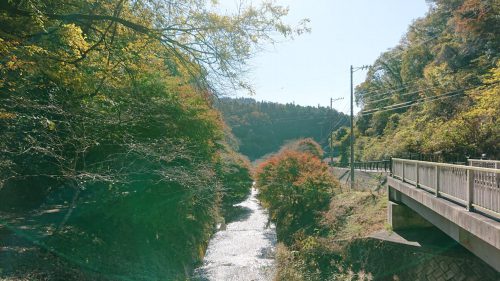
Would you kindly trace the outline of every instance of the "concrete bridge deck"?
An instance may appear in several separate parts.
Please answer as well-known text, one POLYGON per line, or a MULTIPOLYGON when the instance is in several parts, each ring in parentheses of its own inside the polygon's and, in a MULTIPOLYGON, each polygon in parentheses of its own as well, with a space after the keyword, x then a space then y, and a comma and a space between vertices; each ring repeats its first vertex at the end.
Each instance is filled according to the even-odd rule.
POLYGON ((393 159, 392 166, 392 175, 388 177, 388 191, 390 203, 388 210, 389 220, 394 230, 429 227, 434 225, 498 271, 500 270, 500 169, 491 169, 467 166, 398 159, 393 159))

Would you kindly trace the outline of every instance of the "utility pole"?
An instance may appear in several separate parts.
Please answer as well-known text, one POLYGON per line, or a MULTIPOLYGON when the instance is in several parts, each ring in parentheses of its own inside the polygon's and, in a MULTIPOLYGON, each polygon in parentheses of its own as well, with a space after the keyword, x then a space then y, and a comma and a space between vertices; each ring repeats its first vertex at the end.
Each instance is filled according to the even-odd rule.
POLYGON ((358 70, 366 69, 370 66, 365 65, 360 67, 353 67, 351 64, 350 69, 350 110, 351 108, 350 115, 350 186, 351 190, 354 189, 354 113, 354 109, 353 105, 354 101, 353 80, 353 73, 358 70))
MULTIPOLYGON (((332 127, 332 132, 330 132, 329 136, 330 140, 330 166, 334 167, 333 166, 333 134, 331 133, 333 132, 334 128, 332 127)), ((332 113, 333 111, 333 98, 330 98, 330 109, 332 113)))
MULTIPOLYGON (((329 135, 330 141, 330 165, 333 165, 333 139, 332 135, 333 131, 335 128, 331 127, 332 130, 329 135)), ((337 99, 330 98, 330 109, 333 115, 333 102, 336 101, 341 100, 344 98, 342 97, 340 98, 335 98, 337 99)), ((333 124, 332 125, 333 127, 333 124)))
POLYGON ((354 125, 353 123, 354 119, 353 110, 353 67, 351 64, 350 69, 350 187, 352 191, 354 188, 354 133, 353 129, 354 125))

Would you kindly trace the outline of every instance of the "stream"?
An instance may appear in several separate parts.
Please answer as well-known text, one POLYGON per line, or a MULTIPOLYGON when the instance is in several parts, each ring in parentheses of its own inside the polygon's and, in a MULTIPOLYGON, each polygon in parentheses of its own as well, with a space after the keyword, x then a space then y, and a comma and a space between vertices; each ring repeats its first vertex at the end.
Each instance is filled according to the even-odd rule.
POLYGON ((258 191, 253 187, 251 194, 245 201, 233 206, 240 209, 241 213, 235 220, 225 225, 220 226, 218 231, 214 235, 210 241, 208 247, 202 266, 195 271, 195 280, 217 280, 268 281, 272 280, 274 273, 274 255, 276 240, 276 236, 275 225, 268 222, 268 213, 259 203, 256 197, 258 191))

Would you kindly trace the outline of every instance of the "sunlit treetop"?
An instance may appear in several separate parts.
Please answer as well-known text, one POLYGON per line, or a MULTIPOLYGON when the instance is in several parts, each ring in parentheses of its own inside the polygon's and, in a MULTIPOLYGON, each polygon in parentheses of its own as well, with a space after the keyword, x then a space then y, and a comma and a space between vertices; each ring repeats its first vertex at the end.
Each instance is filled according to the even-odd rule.
POLYGON ((69 62, 76 63, 85 59, 95 51, 116 48, 119 43, 116 38, 124 34, 131 38, 141 36, 148 40, 155 40, 163 46, 162 54, 170 58, 175 58, 198 83, 217 93, 225 93, 228 89, 241 88, 251 90, 251 86, 245 81, 246 61, 265 43, 274 43, 279 38, 287 38, 308 31, 306 19, 295 28, 285 23, 284 18, 288 12, 287 8, 277 5, 275 1, 264 1, 257 5, 242 0, 235 12, 222 12, 216 1, 196 0, 113 0, 101 1, 89 0, 85 1, 75 0, 22 0, 20 1, 2 1, 0 8, 3 29, 0 31, 1 37, 17 44, 25 44, 48 37, 54 32, 60 32, 61 28, 80 29, 83 40, 77 48, 80 54, 69 62))

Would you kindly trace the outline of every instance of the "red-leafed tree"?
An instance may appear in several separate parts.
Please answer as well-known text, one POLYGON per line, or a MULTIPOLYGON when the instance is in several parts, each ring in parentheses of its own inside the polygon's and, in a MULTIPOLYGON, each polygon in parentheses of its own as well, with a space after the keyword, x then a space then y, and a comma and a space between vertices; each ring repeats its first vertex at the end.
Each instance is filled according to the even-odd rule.
POLYGON ((304 233, 313 233, 319 222, 319 213, 327 208, 332 194, 338 186, 338 182, 328 171, 327 165, 320 160, 317 155, 308 149, 300 151, 304 147, 318 147, 310 139, 290 145, 292 147, 299 148, 299 151, 286 148, 261 163, 257 170, 257 184, 260 192, 259 196, 263 203, 269 210, 271 218, 277 225, 278 238, 286 243, 292 243, 294 235, 304 233))

